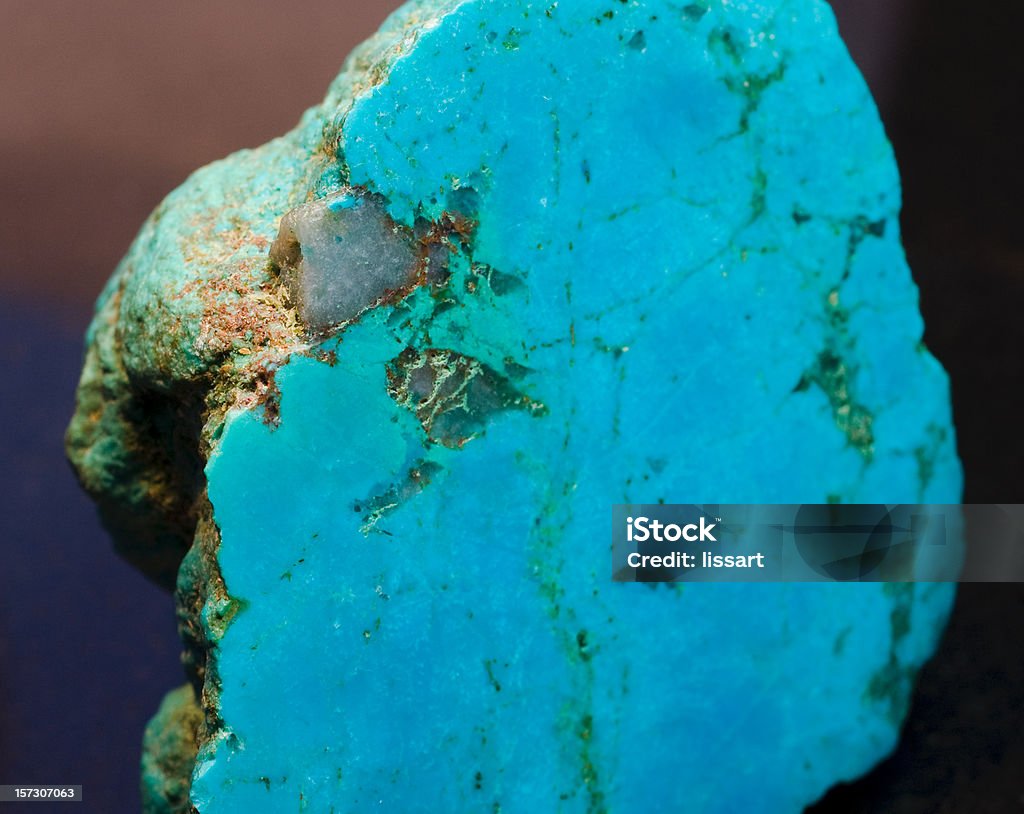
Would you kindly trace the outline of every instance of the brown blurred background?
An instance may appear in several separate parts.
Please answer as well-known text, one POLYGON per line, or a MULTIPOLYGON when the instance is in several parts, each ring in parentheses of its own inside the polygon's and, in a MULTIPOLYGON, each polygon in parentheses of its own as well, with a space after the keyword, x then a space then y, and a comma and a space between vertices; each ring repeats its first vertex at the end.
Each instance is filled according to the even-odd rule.
MULTIPOLYGON (((137 811, 137 759, 142 726, 166 690, 181 682, 170 600, 113 557, 87 501, 80 495, 61 457, 60 435, 69 416, 81 352, 80 337, 97 293, 148 212, 193 169, 241 147, 255 146, 293 127, 303 109, 318 102, 351 47, 371 33, 398 3, 369 0, 316 0, 285 4, 264 0, 160 3, 123 0, 0 0, 0 359, 4 372, 0 386, 0 533, 4 555, 0 576, 0 782, 85 783, 84 811, 137 811)), ((877 98, 901 165, 905 187, 904 236, 928 325, 926 341, 950 372, 969 502, 1019 502, 1024 442, 1020 431, 1024 280, 1019 109, 1024 99, 1024 3, 1007 0, 835 0, 841 31, 877 98)), ((1024 591, 1021 586, 964 586, 941 653, 925 671, 900 750, 869 777, 831 793, 816 812, 1024 812, 1024 591)))

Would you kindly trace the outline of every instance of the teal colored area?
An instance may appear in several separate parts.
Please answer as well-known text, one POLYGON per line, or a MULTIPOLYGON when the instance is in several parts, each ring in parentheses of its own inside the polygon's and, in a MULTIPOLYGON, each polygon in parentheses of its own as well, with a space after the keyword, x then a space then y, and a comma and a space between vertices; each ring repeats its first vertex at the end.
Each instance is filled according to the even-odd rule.
POLYGON ((359 327, 344 342, 367 363, 344 369, 301 358, 282 371, 282 424, 273 432, 252 412, 233 419, 209 472, 223 537, 220 560, 230 590, 247 601, 220 644, 221 713, 230 725, 207 749, 191 793, 202 811, 281 811, 302 797, 317 808, 446 811, 500 806, 502 810, 795 811, 837 779, 856 776, 893 746, 915 666, 930 653, 953 592, 948 586, 919 585, 894 599, 882 585, 819 586, 694 585, 682 588, 610 585, 606 497, 617 481, 615 445, 599 438, 606 427, 581 428, 566 450, 558 429, 523 413, 506 413, 460 451, 431 446, 428 459, 442 468, 365 535, 359 506, 407 478, 426 448, 405 414, 383 398, 382 348, 359 327))
MULTIPOLYGON (((356 57, 294 134, 195 175, 150 222, 126 263, 139 268, 125 290, 131 370, 153 370, 154 387, 234 370, 226 420, 211 412, 205 475, 219 547, 203 537, 204 569, 182 574, 187 634, 202 640, 206 721, 190 795, 199 814, 299 811, 674 812, 799 811, 833 784, 862 774, 894 747, 918 666, 932 653, 953 599, 952 585, 612 585, 608 513, 613 503, 957 503, 961 487, 945 374, 922 345, 916 293, 900 244, 898 172, 873 104, 823 2, 448 2, 409 4, 356 57), (295 322, 310 306, 277 291, 267 260, 279 220, 313 198, 293 236, 329 257, 378 258, 380 284, 317 289, 315 336, 295 322), (257 286, 225 288, 213 307, 203 298, 226 264, 244 261, 257 286), (368 229, 349 228, 367 200, 382 202, 368 229), (197 286, 173 276, 198 261, 197 286), (170 330, 161 308, 181 318, 170 330), (212 250, 196 262, 194 243, 212 250)), ((329 278, 332 262, 308 263, 329 278)))

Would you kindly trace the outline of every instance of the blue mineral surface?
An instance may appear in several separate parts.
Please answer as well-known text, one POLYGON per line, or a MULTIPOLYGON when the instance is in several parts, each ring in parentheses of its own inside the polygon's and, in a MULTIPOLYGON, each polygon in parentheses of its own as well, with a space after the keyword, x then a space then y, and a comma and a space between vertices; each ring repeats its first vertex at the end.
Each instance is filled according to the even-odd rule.
POLYGON ((823 1, 422 0, 408 4, 352 56, 325 99, 287 136, 200 170, 154 212, 100 300, 67 447, 123 553, 158 581, 176 586, 191 694, 179 689, 148 729, 144 788, 149 812, 187 811, 183 787, 199 812, 798 812, 837 782, 860 776, 894 747, 919 665, 931 655, 954 598, 950 584, 612 584, 608 514, 612 503, 958 503, 961 487, 945 374, 924 347, 916 293, 899 241, 899 177, 876 110, 823 1))

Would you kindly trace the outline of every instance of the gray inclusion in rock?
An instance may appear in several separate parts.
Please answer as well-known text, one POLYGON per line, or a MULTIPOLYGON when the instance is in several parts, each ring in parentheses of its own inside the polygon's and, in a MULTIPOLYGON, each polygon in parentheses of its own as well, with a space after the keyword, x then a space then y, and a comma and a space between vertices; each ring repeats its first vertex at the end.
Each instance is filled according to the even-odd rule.
POLYGON ((413 282, 419 264, 413 234, 393 221, 378 198, 350 187, 343 192, 298 206, 284 216, 270 255, 273 265, 279 270, 304 323, 314 332, 323 332, 354 318, 364 309, 378 304, 413 282))

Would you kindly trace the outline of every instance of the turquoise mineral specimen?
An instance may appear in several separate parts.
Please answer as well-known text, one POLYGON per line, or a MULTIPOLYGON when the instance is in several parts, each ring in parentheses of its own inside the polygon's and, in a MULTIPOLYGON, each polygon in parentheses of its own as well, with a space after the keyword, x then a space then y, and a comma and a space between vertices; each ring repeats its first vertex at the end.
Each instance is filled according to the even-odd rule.
POLYGON ((898 172, 873 103, 820 0, 562 0, 422 0, 408 4, 352 56, 322 102, 287 136, 199 170, 154 212, 100 299, 67 448, 122 552, 160 584, 175 584, 190 690, 177 690, 148 729, 144 784, 147 811, 250 812, 793 812, 869 768, 894 746, 918 667, 932 653, 954 595, 949 584, 645 585, 611 583, 608 519, 611 503, 957 503, 961 487, 945 375, 924 347, 916 293, 900 245, 898 172))

